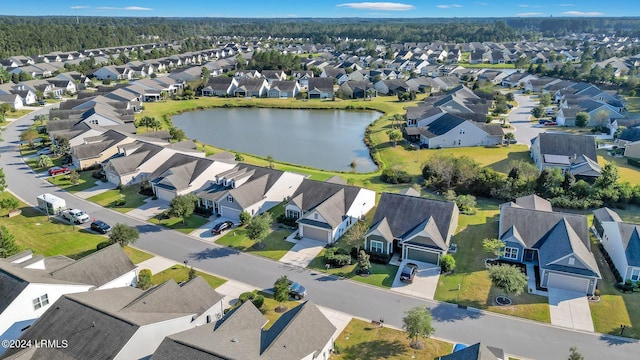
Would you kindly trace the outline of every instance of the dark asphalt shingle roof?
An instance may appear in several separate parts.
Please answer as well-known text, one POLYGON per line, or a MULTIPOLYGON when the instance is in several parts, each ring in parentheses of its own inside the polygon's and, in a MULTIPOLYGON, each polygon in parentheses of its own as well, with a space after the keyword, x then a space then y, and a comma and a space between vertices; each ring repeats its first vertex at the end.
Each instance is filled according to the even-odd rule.
POLYGON ((438 359, 443 360, 488 360, 505 359, 504 350, 497 348, 489 347, 481 343, 477 343, 466 348, 441 357, 438 359))
POLYGON ((570 157, 584 155, 597 162, 596 147, 594 136, 564 134, 558 133, 547 133, 543 132, 538 135, 540 154, 548 154, 569 156, 570 157))
POLYGON ((640 225, 634 224, 622 223, 618 224, 620 231, 621 239, 627 260, 629 266, 633 266, 640 267, 640 225))
POLYGON ((439 136, 446 134, 453 129, 466 121, 466 120, 454 115, 447 113, 443 113, 439 118, 435 120, 425 127, 421 128, 420 133, 427 138, 431 138, 439 136))
POLYGON ((632 142, 640 140, 640 127, 631 127, 633 128, 628 128, 622 131, 618 137, 618 139, 632 142))

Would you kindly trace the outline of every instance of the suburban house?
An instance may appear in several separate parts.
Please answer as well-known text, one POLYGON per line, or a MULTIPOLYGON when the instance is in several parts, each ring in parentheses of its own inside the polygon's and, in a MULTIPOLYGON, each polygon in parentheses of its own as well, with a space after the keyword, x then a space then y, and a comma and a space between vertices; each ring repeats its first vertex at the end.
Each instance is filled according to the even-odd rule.
POLYGON ((594 217, 593 222, 593 226, 599 238, 600 242, 610 257, 615 267, 619 273, 623 281, 630 280, 634 282, 640 281, 640 225, 623 222, 617 213, 612 210, 605 207, 593 211, 594 217))
POLYGON ((5 103, 10 105, 12 109, 19 110, 24 106, 24 101, 22 97, 20 95, 16 94, 4 94, 0 93, 0 104, 4 104, 5 103))
POLYGON ((507 360, 503 349, 488 346, 482 343, 477 343, 460 350, 459 350, 447 355, 438 357, 438 360, 507 360))
POLYGON ((45 339, 61 343, 66 342, 68 346, 16 348, 8 350, 6 354, 9 358, 32 359, 141 359, 150 357, 166 336, 214 322, 223 316, 222 302, 223 296, 218 293, 202 278, 198 277, 180 285, 171 280, 145 291, 131 287, 119 288, 64 295, 57 300, 19 339, 26 341, 45 339))
POLYGON ((616 140, 616 145, 620 148, 624 148, 624 156, 631 159, 640 159, 640 129, 639 125, 634 127, 630 127, 626 129, 621 132, 616 140))
POLYGON ((547 133, 545 132, 540 134, 532 140, 530 151, 532 159, 540 171, 546 168, 558 168, 563 171, 568 171, 578 178, 588 181, 593 181, 601 175, 602 170, 597 161, 595 138, 591 136, 583 135, 575 135, 560 133, 547 133))
POLYGON ((419 135, 419 142, 429 148, 443 148, 473 146, 497 145, 502 143, 504 132, 500 124, 489 124, 470 121, 446 112, 438 115, 434 120, 423 127, 405 128, 405 133, 409 136, 417 132, 419 135))
POLYGON ((70 153, 72 158, 73 165, 81 169, 85 169, 95 165, 100 164, 118 152, 117 146, 132 142, 135 140, 123 133, 113 130, 108 130, 100 135, 84 138, 84 143, 76 146, 71 147, 70 153))
POLYGON ((582 98, 575 103, 561 104, 556 116, 556 120, 559 126, 575 126, 575 118, 578 112, 586 112, 589 116, 589 121, 587 126, 591 127, 598 126, 607 127, 614 120, 619 119, 624 117, 617 108, 615 108, 607 103, 589 98, 582 98))
POLYGON ((334 94, 334 87, 333 78, 314 77, 308 79, 308 99, 329 99, 333 98, 334 94))
POLYGON ((235 161, 230 162, 195 156, 176 152, 159 165, 148 177, 151 183, 155 196, 159 199, 170 201, 177 196, 198 191, 217 175, 231 169, 235 166, 235 161))
POLYGON ((252 216, 260 214, 287 200, 298 188, 305 178, 304 175, 246 164, 239 164, 231 169, 217 174, 207 187, 196 193, 202 206, 212 210, 213 214, 227 218, 235 222, 239 221, 240 213, 244 211, 252 216))
POLYGON ((377 93, 372 83, 368 81, 362 81, 350 80, 345 82, 340 86, 340 90, 346 97, 351 98, 360 98, 375 97, 377 93))
POLYGON ((582 215, 554 212, 549 202, 535 195, 531 195, 500 205, 499 234, 499 239, 506 242, 502 259, 509 261, 521 263, 531 263, 539 268, 536 275, 541 288, 556 288, 588 294, 593 294, 596 288, 597 282, 601 277, 595 258, 591 251, 587 218, 582 215))
POLYGON ((283 314, 270 328, 265 329, 267 319, 249 300, 238 307, 230 311, 221 319, 215 322, 167 336, 150 359, 155 360, 195 359, 202 360, 238 359, 249 360, 275 359, 280 360, 313 360, 328 359, 332 354, 336 328, 314 304, 306 301, 283 314))
POLYGON ((93 77, 99 80, 131 80, 133 77, 133 71, 129 67, 125 66, 119 66, 107 65, 109 66, 104 66, 98 69, 93 73, 93 77))
POLYGON ((454 202, 433 200, 415 196, 387 193, 382 193, 369 230, 365 236, 364 249, 370 252, 392 255, 399 252, 401 259, 412 260, 435 264, 439 264, 440 257, 447 253, 452 238, 456 230, 458 223, 459 210, 454 202))
POLYGON ((300 86, 297 81, 278 80, 270 81, 270 87, 268 91, 268 97, 273 98, 294 98, 300 91, 300 86))
MULTIPOLYGON (((117 243, 78 260, 73 260, 61 255, 46 257, 39 255, 35 255, 29 250, 4 259, 0 259, 0 339, 17 339, 25 327, 30 325, 64 294, 84 292, 91 290, 95 290, 134 286, 136 282, 136 267, 117 243)), ((0 347, 0 354, 6 349, 0 347)))
POLYGON ((389 80, 382 80, 375 82, 374 86, 378 93, 386 95, 393 95, 405 93, 411 91, 410 86, 404 81, 400 79, 393 79, 389 80))
POLYGON ((268 90, 268 83, 266 79, 260 78, 240 78, 238 81, 238 86, 233 92, 234 96, 251 97, 261 97, 266 95, 268 90))
POLYGON ((298 236, 331 244, 337 240, 355 223, 369 212, 375 205, 375 192, 371 190, 340 184, 305 179, 291 197, 285 208, 285 216, 292 218, 298 218, 298 236))

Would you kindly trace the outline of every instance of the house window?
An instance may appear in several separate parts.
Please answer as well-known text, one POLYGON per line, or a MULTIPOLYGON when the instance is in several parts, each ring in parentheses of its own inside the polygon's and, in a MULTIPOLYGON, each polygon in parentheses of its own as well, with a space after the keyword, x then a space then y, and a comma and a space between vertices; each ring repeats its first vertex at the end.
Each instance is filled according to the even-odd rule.
POLYGON ((48 295, 46 294, 43 295, 37 298, 32 301, 34 309, 35 310, 37 310, 49 304, 48 295))
POLYGON ((636 268, 634 269, 633 269, 631 273, 631 277, 630 277, 632 281, 640 281, 640 269, 636 268))
POLYGON ((318 214, 316 213, 314 213, 314 219, 318 220, 316 219, 318 219, 318 214))
POLYGON ((293 218, 296 219, 300 217, 300 213, 298 211, 292 210, 287 210, 287 215, 285 215, 289 218, 293 218))
POLYGON ((507 247, 506 246, 504 255, 503 257, 507 259, 514 259, 514 260, 518 258, 518 250, 517 248, 507 247))
POLYGON ((227 201, 231 203, 233 203, 233 197, 230 195, 227 196, 227 201))
POLYGON ((384 252, 384 249, 383 242, 374 240, 370 240, 370 250, 371 252, 382 253, 384 252))

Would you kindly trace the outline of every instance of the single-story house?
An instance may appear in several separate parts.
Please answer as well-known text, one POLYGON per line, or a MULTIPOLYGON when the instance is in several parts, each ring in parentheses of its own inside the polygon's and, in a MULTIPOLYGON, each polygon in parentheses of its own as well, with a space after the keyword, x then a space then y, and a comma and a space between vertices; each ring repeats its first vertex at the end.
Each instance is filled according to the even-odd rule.
POLYGON ((601 208, 593 211, 594 214, 593 225, 599 237, 600 242, 609 255, 615 267, 618 271, 623 281, 630 280, 634 282, 640 281, 640 225, 623 222, 617 213, 610 209, 606 208, 601 208))
POLYGON ((454 202, 433 200, 416 196, 387 193, 382 193, 369 230, 364 238, 364 247, 366 251, 390 255, 398 252, 401 258, 429 263, 438 264, 441 256, 447 253, 450 243, 458 224, 459 210, 454 202))
POLYGON ((466 120, 462 118, 452 114, 444 112, 426 126, 418 128, 420 138, 420 143, 425 145, 429 148, 443 148, 473 146, 497 145, 502 143, 504 132, 502 128, 499 124, 489 124, 466 120))
POLYGON ((308 99, 329 99, 333 98, 334 94, 334 81, 332 77, 326 78, 316 77, 308 79, 308 99))
POLYGON ((365 216, 375 205, 375 192, 371 190, 340 184, 305 179, 291 197, 285 208, 285 216, 298 219, 299 229, 299 236, 324 242, 330 244, 336 241, 354 224, 365 216))
POLYGON ((351 98, 358 98, 375 97, 377 93, 372 83, 368 81, 362 81, 350 80, 345 82, 340 86, 340 90, 346 97, 351 98))
POLYGON ((264 316, 251 302, 251 300, 230 311, 221 320, 179 333, 167 336, 150 359, 155 360, 194 359, 203 360, 238 359, 249 360, 264 360, 268 359, 289 360, 300 360, 327 359, 331 356, 336 328, 312 302, 306 301, 283 314, 268 330, 264 328, 267 322, 264 316))
POLYGON ((73 165, 78 167, 80 169, 84 169, 103 162, 118 152, 117 146, 132 142, 135 140, 123 133, 113 130, 108 130, 100 135, 84 138, 84 143, 76 146, 71 147, 70 153, 72 158, 73 165))
POLYGON ((540 171, 546 168, 559 168, 564 171, 569 171, 574 174, 577 178, 581 178, 587 181, 592 181, 600 175, 602 170, 597 161, 596 145, 594 136, 580 135, 575 135, 560 133, 541 133, 532 140, 530 151, 534 162, 540 171))
POLYGON ((270 87, 268 91, 268 97, 273 98, 294 98, 300 91, 300 86, 297 81, 289 81, 285 80, 283 81, 279 80, 275 80, 270 83, 270 87))
POLYGON ((202 90, 202 96, 224 96, 233 95, 234 91, 238 86, 238 80, 234 77, 229 77, 224 76, 220 77, 214 77, 210 78, 206 86, 202 90))
POLYGON ((533 195, 500 205, 499 233, 497 237, 505 243, 502 259, 509 261, 521 263, 531 262, 539 267, 538 274, 541 288, 557 288, 587 294, 593 294, 596 288, 597 282, 601 277, 597 263, 591 249, 587 220, 585 216, 552 211, 551 205, 545 200, 533 195))

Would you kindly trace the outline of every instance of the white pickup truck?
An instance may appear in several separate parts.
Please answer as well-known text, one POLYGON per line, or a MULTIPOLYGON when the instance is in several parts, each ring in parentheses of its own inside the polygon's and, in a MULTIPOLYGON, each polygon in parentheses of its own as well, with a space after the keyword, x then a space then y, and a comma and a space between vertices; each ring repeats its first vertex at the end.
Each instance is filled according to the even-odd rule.
POLYGON ((89 215, 87 214, 83 211, 79 209, 69 209, 71 210, 66 210, 62 212, 62 217, 67 220, 68 220, 77 224, 88 222, 90 219, 89 215))

